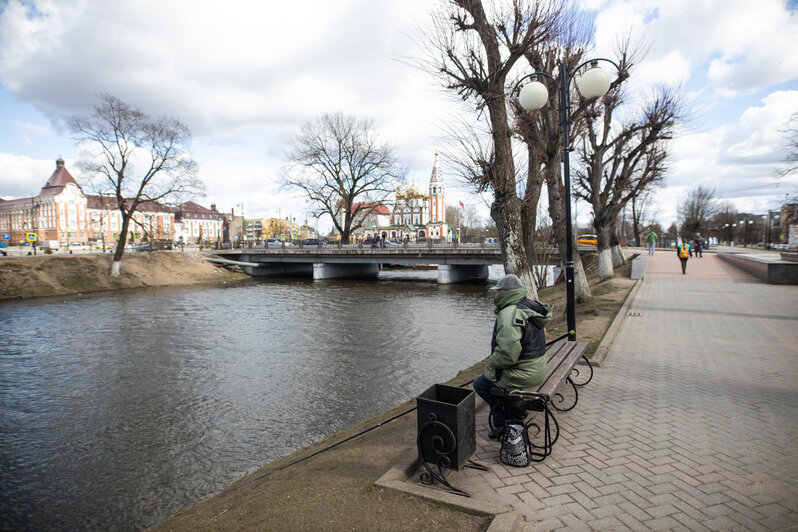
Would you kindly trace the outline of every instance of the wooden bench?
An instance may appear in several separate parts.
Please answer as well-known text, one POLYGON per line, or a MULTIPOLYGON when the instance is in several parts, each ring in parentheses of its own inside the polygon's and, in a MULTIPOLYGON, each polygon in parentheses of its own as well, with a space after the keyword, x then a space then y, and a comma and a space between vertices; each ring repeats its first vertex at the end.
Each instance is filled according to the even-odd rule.
POLYGON ((547 347, 547 373, 542 383, 534 388, 514 390, 507 390, 495 387, 491 391, 492 395, 504 397, 506 407, 522 412, 525 429, 536 428, 539 438, 529 438, 532 449, 532 459, 538 462, 542 461, 549 455, 559 436, 559 426, 552 410, 567 411, 573 409, 578 401, 578 388, 589 383, 593 376, 593 368, 585 357, 587 342, 558 341, 547 347), (576 367, 580 359, 585 359, 587 378, 579 378, 583 372, 576 367), (572 402, 567 404, 563 393, 568 384, 574 395, 572 402), (543 412, 542 427, 529 413, 543 412))

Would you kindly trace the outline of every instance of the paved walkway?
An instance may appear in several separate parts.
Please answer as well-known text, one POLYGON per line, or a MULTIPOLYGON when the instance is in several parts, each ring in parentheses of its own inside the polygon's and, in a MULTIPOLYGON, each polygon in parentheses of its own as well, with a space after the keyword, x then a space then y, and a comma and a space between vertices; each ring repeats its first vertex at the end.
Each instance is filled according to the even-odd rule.
POLYGON ((477 414, 478 449, 473 458, 490 465, 490 473, 468 470, 452 473, 452 484, 472 492, 474 502, 505 503, 524 516, 519 528, 528 531, 559 530, 798 530, 798 286, 771 286, 757 281, 709 253, 689 261, 685 276, 674 253, 661 251, 648 259, 645 279, 639 287, 604 364, 590 384, 581 390, 577 409, 557 415, 563 430, 550 458, 526 468, 505 467, 498 460, 499 444, 485 439, 486 408, 477 414))

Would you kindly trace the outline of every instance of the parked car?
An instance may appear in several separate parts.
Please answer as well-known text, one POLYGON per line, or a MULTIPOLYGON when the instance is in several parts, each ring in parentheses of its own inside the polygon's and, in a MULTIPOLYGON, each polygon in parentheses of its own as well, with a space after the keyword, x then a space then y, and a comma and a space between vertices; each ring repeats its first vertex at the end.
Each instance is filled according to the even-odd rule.
POLYGON ((283 246, 283 241, 277 238, 270 238, 266 239, 266 247, 269 248, 282 248, 283 246))
POLYGON ((580 235, 577 239, 577 245, 590 246, 590 245, 595 246, 597 245, 597 235, 588 234, 586 235, 580 235))
POLYGON ((326 246, 326 242, 317 238, 308 238, 310 239, 305 239, 302 243, 303 247, 317 247, 321 246, 322 247, 326 246))

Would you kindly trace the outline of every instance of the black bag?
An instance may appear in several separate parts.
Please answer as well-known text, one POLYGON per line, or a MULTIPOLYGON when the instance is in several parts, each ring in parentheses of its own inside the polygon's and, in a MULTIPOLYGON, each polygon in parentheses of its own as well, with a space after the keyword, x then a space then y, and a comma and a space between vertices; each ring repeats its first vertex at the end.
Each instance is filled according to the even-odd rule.
POLYGON ((531 453, 528 432, 522 421, 507 421, 503 435, 500 453, 500 461, 507 465, 518 467, 527 467, 531 462, 531 453))

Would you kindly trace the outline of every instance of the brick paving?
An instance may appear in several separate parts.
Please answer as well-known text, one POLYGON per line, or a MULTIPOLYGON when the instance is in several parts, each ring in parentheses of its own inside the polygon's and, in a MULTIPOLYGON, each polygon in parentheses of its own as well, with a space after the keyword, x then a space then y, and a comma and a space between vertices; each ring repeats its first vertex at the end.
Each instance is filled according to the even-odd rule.
POLYGON ((798 286, 777 286, 761 283, 709 254, 690 260, 684 276, 673 252, 658 252, 648 260, 646 274, 604 362, 589 385, 580 389, 579 403, 573 411, 557 414, 562 432, 550 458, 522 469, 502 465, 498 459, 499 444, 486 439, 487 408, 477 412, 478 448, 473 458, 490 466, 489 472, 466 469, 450 474, 452 483, 471 492, 473 500, 506 503, 523 515, 523 531, 570 530, 798 530, 798 286))

